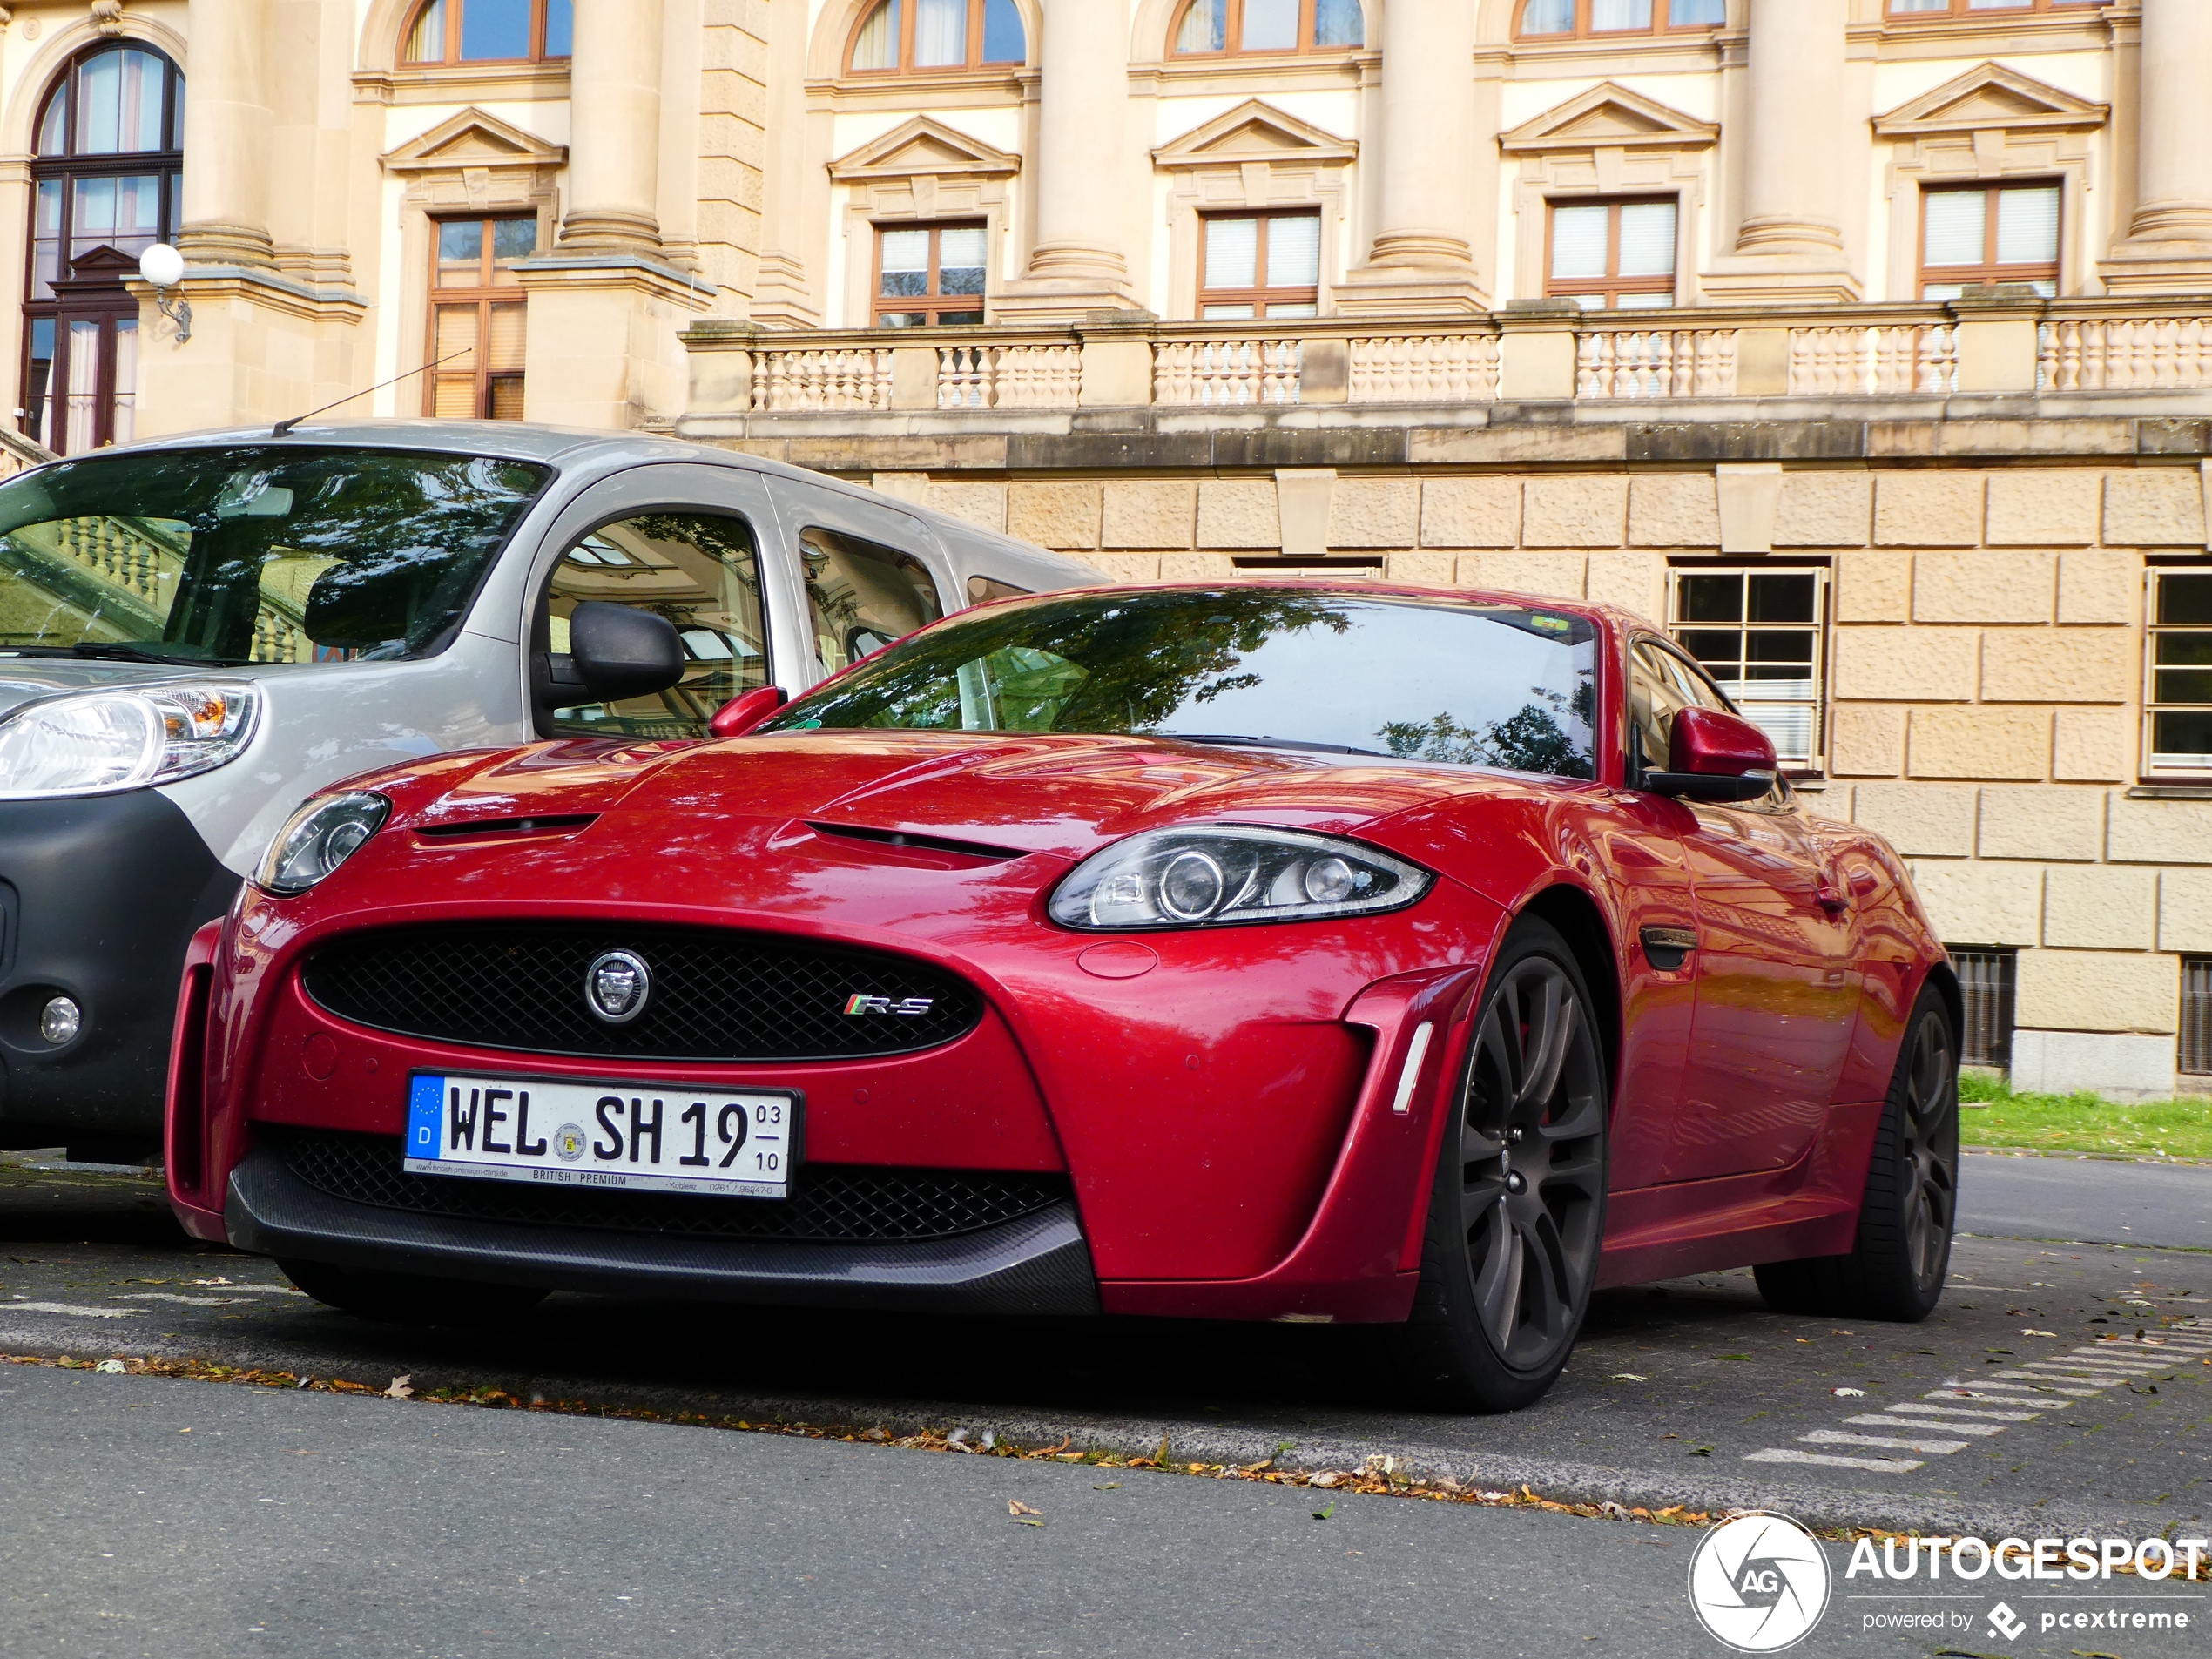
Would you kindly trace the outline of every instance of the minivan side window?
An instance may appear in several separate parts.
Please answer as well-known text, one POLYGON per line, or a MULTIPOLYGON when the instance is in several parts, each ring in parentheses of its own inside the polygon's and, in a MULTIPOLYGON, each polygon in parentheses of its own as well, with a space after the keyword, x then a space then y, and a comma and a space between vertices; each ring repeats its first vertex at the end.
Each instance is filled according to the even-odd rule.
POLYGON ((769 667, 759 554, 752 529, 743 519, 697 513, 654 512, 612 523, 584 536, 563 556, 555 570, 547 596, 548 641, 553 654, 569 652, 569 617, 580 602, 611 602, 651 611, 666 618, 676 629, 685 654, 685 672, 678 686, 651 697, 555 711, 547 725, 553 734, 624 738, 677 739, 705 737, 709 719, 725 702, 769 683, 769 667))
POLYGON ((810 618, 824 671, 833 675, 862 658, 942 617, 944 610, 927 567, 913 556, 821 529, 806 529, 799 536, 810 618))

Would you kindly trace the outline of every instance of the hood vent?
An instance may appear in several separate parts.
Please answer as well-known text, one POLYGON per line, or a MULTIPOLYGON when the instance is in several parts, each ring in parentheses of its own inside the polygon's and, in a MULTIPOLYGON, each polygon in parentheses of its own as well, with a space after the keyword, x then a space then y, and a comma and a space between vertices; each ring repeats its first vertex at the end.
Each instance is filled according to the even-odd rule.
POLYGON ((576 833, 597 821, 597 813, 492 819, 417 826, 415 833, 421 838, 435 842, 546 834, 576 833))
POLYGON ((817 833, 826 836, 865 841, 883 846, 945 853, 991 861, 1007 861, 1028 856, 1025 851, 921 833, 887 831, 876 828, 808 821, 807 827, 817 833))

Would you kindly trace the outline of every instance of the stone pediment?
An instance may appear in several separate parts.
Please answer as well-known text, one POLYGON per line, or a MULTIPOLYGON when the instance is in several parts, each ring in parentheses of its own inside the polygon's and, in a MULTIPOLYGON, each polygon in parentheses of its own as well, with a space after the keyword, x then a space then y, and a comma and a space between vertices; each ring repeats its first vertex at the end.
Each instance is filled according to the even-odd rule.
POLYGON ((1880 136, 1901 138, 1984 130, 2082 129, 2103 126, 2109 114, 2109 106, 2088 100, 1994 63, 1985 63, 1948 83, 1873 119, 1874 129, 1880 136))
POLYGON ((1507 154, 1533 154, 1578 150, 1654 148, 1674 150, 1708 146, 1717 141, 1718 127, 1609 81, 1595 86, 1501 136, 1501 148, 1507 154))
POLYGON ((457 114, 386 155, 382 161, 388 170, 398 172, 447 172, 479 169, 555 168, 566 165, 566 146, 550 144, 482 110, 471 108, 457 114))
POLYGON ((923 176, 1008 177, 1019 171, 1019 159, 927 116, 916 116, 889 132, 859 147, 829 165, 830 176, 839 183, 923 176))
POLYGON ((1157 165, 1171 169, 1217 165, 1238 165, 1249 162, 1349 163, 1359 152, 1356 140, 1344 138, 1258 99, 1251 99, 1216 117, 1152 152, 1157 165))

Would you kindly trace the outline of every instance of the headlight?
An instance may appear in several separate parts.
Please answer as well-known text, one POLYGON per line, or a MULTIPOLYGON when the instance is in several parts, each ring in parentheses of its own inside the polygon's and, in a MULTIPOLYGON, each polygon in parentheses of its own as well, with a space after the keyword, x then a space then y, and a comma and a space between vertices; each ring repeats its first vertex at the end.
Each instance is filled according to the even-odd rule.
POLYGON ((256 690, 242 685, 206 685, 68 695, 31 705, 0 722, 0 799, 114 792, 174 781, 226 765, 244 752, 254 732, 260 701, 256 690))
POLYGON ((1049 914, 1062 926, 1088 930, 1161 929, 1352 916, 1397 910, 1418 901, 1433 883, 1431 873, 1366 845, 1328 836, 1254 826, 1206 826, 1142 833, 1094 855, 1068 877, 1049 901, 1049 914))
POLYGON ((293 815, 273 841, 255 874, 255 884, 272 894, 287 897, 307 891, 332 873, 385 824, 391 808, 387 798, 369 792, 353 792, 312 801, 293 815))

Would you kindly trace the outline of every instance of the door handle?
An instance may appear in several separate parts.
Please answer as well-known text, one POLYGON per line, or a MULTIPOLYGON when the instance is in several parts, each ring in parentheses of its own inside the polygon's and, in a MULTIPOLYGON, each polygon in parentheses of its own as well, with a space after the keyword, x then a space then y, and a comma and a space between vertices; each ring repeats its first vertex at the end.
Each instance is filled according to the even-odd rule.
POLYGON ((1697 944, 1697 935, 1693 929, 1648 925, 1641 929, 1641 943, 1647 960, 1654 968, 1665 972, 1679 971, 1697 944))

